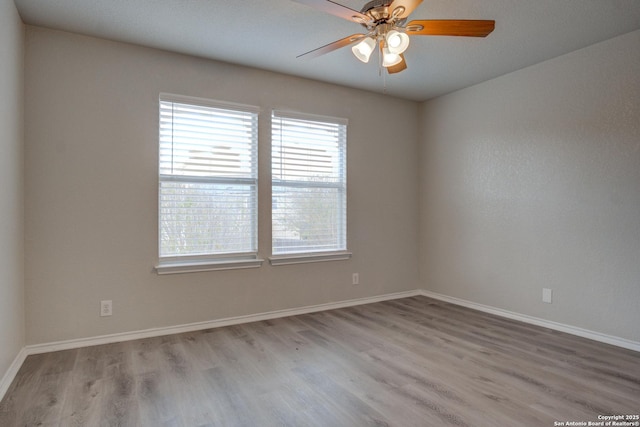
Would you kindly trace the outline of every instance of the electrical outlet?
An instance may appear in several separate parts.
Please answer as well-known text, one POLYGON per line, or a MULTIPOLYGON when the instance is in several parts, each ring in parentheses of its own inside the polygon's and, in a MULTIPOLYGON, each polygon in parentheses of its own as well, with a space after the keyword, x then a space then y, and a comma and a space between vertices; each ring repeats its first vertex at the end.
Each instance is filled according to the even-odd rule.
POLYGON ((100 315, 101 317, 110 316, 112 315, 112 300, 102 300, 100 303, 100 315))
POLYGON ((547 288, 543 288, 542 293, 542 300, 544 303, 548 303, 551 304, 552 302, 552 290, 547 288))
POLYGON ((352 278, 352 284, 354 285, 358 285, 359 283, 359 273, 353 273, 352 278))

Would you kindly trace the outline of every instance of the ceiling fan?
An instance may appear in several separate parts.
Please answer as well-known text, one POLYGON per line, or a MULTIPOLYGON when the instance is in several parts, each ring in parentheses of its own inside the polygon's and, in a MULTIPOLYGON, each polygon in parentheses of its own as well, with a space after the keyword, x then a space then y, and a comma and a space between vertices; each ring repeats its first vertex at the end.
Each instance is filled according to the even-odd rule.
POLYGON ((426 35, 480 37, 485 37, 493 31, 495 26, 495 21, 491 20, 413 20, 407 23, 407 18, 423 0, 374 0, 367 2, 359 12, 330 0, 294 0, 294 1, 359 24, 366 28, 366 34, 354 34, 297 56, 316 57, 331 52, 340 48, 352 45, 352 51, 356 58, 363 62, 368 62, 377 45, 381 53, 381 65, 391 74, 400 72, 407 68, 406 62, 403 54, 409 46, 409 36, 426 35))

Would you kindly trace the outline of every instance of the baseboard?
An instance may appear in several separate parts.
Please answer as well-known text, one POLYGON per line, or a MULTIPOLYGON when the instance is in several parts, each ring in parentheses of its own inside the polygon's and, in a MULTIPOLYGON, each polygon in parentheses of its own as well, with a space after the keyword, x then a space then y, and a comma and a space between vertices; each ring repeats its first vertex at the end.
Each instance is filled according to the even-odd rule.
POLYGON ((307 306, 298 308, 279 310, 249 315, 232 317, 208 321, 128 332, 84 338, 25 346, 27 355, 85 347, 167 335, 202 330, 259 321, 305 314, 378 302, 421 295, 419 290, 409 291, 343 301, 307 306))
POLYGON ((0 381, 0 399, 1 401, 21 366, 29 355, 132 340, 221 327, 252 322, 286 317, 385 301, 420 295, 500 316, 594 340, 620 347, 640 352, 640 343, 622 338, 517 313, 425 290, 416 290, 315 305, 297 308, 272 311, 255 314, 173 326, 69 340, 27 346, 21 349, 11 365, 0 381))
POLYGON ((126 341, 201 330, 259 321, 286 317, 360 305, 421 295, 419 290, 409 291, 322 304, 308 306, 297 308, 272 311, 255 314, 187 324, 106 335, 25 346, 19 352, 0 382, 0 400, 2 400, 27 356, 37 354, 126 341))
POLYGON ((19 352, 0 381, 0 402, 3 399, 17 373, 28 355, 28 352, 24 346, 19 352))
POLYGON ((638 342, 615 336, 605 334, 577 327, 505 310, 469 301, 425 290, 418 290, 420 295, 432 298, 499 316, 555 330, 624 348, 640 352, 640 342, 638 342))

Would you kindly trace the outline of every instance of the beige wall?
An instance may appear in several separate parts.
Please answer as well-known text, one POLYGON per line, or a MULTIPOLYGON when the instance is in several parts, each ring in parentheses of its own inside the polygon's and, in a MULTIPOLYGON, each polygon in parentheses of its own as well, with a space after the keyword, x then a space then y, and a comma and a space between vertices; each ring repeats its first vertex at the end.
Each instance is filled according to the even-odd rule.
POLYGON ((417 289, 417 162, 416 158, 418 104, 380 95, 197 58, 34 27, 27 27, 25 110, 26 202, 26 247, 27 343, 33 344, 188 323, 417 289), (259 269, 158 276, 152 271, 157 259, 157 194, 158 94, 164 92, 256 105, 262 108, 260 127, 260 254, 267 257, 270 249, 269 188, 269 117, 272 107, 348 118, 348 237, 352 260, 299 265, 272 267, 267 263, 259 269), (99 300, 113 299, 113 317, 99 318, 99 300), (351 286, 351 273, 360 272, 360 286, 351 286))
POLYGON ((420 144, 421 197, 420 276, 424 288, 435 292, 640 342, 640 100, 640 30, 427 102, 421 107, 420 144), (542 287, 553 288, 554 300, 550 305, 541 302, 542 287))
POLYGON ((24 31, 22 23, 11 0, 0 0, 0 379, 1 379, 25 343, 24 311, 23 238, 23 120, 22 116, 24 31))
MULTIPOLYGON (((640 145, 640 59, 637 54, 640 32, 632 33, 422 104, 263 71, 34 27, 27 27, 25 84, 25 223, 27 343, 32 344, 182 324, 424 288, 447 295, 621 337, 639 341, 637 302, 640 298, 640 145), (151 269, 157 260, 157 99, 159 91, 257 105, 263 109, 260 127, 260 254, 269 256, 269 111, 274 108, 349 118, 349 245, 355 256, 349 261, 273 267, 266 263, 261 269, 158 276, 151 269), (97 316, 100 299, 113 299, 114 315, 106 319, 97 316), (554 304, 540 302, 543 286, 554 290, 554 304), (360 286, 350 285, 352 272, 360 272, 360 286)), ((21 337, 20 324, 5 331, 12 337, 21 337)))

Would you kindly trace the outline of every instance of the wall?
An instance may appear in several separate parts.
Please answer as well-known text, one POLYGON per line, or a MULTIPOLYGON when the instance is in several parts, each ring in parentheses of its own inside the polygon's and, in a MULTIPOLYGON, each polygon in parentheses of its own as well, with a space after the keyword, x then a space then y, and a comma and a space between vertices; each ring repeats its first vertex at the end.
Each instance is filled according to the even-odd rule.
POLYGON ((421 228, 420 239, 420 276, 424 289, 470 301, 633 340, 640 341, 640 182, 640 30, 424 103, 420 111, 421 228), (553 304, 541 303, 542 287, 553 289, 553 304))
POLYGON ((23 238, 23 76, 24 30, 12 0, 0 0, 0 381, 25 343, 23 238))
POLYGON ((418 103, 243 67, 35 27, 27 27, 25 90, 26 236, 27 343, 33 344, 197 322, 417 289, 417 162, 416 158, 418 103), (157 261, 157 207, 158 95, 161 91, 261 106, 260 130, 260 182, 259 253, 269 257, 270 245, 269 188, 269 114, 273 108, 348 118, 348 237, 352 260, 289 266, 263 265, 260 269, 211 272, 159 276, 152 270, 157 261), (113 317, 99 318, 99 300, 113 299, 113 317), (360 286, 351 285, 351 273, 360 272, 360 286), (379 106, 385 105, 383 121, 379 106))

